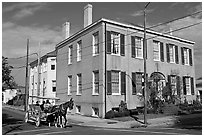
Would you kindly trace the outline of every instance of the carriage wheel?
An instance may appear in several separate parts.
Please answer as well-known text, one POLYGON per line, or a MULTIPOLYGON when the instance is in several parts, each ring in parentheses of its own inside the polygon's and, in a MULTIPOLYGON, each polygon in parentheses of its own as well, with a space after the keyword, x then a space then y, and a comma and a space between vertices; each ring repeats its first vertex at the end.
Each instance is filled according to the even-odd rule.
POLYGON ((36 121, 36 126, 39 127, 40 125, 40 116, 37 116, 36 121))
POLYGON ((25 119, 24 119, 26 123, 28 122, 29 118, 29 112, 26 112, 25 117, 25 119))

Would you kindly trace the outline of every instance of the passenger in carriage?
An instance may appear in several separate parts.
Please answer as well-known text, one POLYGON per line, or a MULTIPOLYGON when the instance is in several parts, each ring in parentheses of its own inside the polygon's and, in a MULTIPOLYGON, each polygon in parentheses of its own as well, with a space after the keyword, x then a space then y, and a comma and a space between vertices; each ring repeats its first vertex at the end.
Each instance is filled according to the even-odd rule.
POLYGON ((44 111, 44 107, 45 101, 43 101, 43 102, 40 106, 42 111, 44 111))
POLYGON ((44 105, 44 111, 49 111, 50 106, 51 108, 51 102, 50 104, 49 100, 46 100, 46 103, 44 105))
POLYGON ((36 106, 40 106, 39 101, 36 101, 36 106))

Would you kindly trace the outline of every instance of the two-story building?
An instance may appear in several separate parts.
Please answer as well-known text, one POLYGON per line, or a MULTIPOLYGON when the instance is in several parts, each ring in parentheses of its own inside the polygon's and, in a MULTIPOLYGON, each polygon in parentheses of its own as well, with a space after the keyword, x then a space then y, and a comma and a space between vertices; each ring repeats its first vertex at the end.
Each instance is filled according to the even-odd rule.
MULTIPOLYGON (((119 105, 122 100, 126 102, 129 110, 143 105, 143 100, 141 96, 143 93, 143 70, 144 72, 143 48, 144 28, 115 21, 102 18, 92 23, 92 5, 88 4, 84 9, 84 28, 78 32, 68 37, 56 45, 57 57, 57 89, 56 96, 61 99, 56 103, 61 103, 73 98, 75 103, 75 107, 74 112, 84 115, 93 116, 104 117, 106 112, 119 105)), ((158 85, 158 90, 162 90, 162 88, 169 84, 174 95, 179 95, 182 101, 186 98, 190 103, 196 97, 194 91, 195 84, 194 79, 195 75, 194 70, 194 42, 170 35, 164 34, 151 30, 147 30, 147 58, 146 63, 147 69, 148 81, 158 85)))
POLYGON ((40 101, 38 102, 42 103, 42 101, 46 101, 48 99, 51 103, 55 104, 56 96, 56 51, 51 51, 53 52, 50 52, 40 58, 40 64, 38 67, 38 60, 36 60, 30 63, 30 68, 29 93, 29 104, 36 103, 36 101, 40 101), (38 86, 38 82, 39 84, 39 89, 38 86), (37 68, 40 67, 39 69, 37 68), (38 79, 39 77, 39 81, 38 79))

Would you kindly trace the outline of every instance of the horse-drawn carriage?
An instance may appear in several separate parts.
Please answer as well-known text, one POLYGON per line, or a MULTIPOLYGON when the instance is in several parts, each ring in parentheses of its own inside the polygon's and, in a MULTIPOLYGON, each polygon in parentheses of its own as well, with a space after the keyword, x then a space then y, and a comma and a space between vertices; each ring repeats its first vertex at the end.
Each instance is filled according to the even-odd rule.
POLYGON ((33 105, 35 104, 28 105, 28 109, 25 115, 25 121, 26 123, 31 120, 34 121, 36 126, 39 127, 41 122, 47 122, 49 125, 50 127, 51 122, 50 118, 52 118, 54 121, 56 127, 59 123, 61 127, 65 127, 67 122, 66 116, 68 107, 70 110, 73 109, 73 105, 74 105, 72 98, 71 97, 70 101, 64 103, 59 105, 56 105, 52 106, 48 109, 46 111, 41 109, 41 107, 39 106, 33 105), (62 118, 64 118, 64 122, 63 123, 62 118))

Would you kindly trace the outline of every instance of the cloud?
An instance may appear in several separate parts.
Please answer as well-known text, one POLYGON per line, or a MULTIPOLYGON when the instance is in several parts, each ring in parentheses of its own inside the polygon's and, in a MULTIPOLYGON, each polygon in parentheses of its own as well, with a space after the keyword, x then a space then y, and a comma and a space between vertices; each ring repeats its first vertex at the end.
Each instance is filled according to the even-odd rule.
POLYGON ((30 53, 33 53, 38 51, 38 47, 40 41, 41 44, 41 51, 42 55, 46 53, 55 49, 55 45, 62 40, 62 34, 61 29, 57 29, 55 28, 51 29, 51 27, 47 26, 35 27, 37 26, 23 26, 17 25, 13 23, 9 22, 6 22, 2 24, 2 45, 3 53, 2 51, 3 56, 10 57, 17 57, 26 55, 26 44, 28 37, 30 41, 30 53))
MULTIPOLYGON (((129 14, 134 17, 139 16, 143 16, 144 15, 144 11, 142 10, 138 10, 140 11, 134 11, 136 12, 129 14)), ((147 12, 145 13, 151 13, 156 9, 149 9, 145 11, 147 12)))
POLYGON ((37 11, 46 9, 45 6, 46 5, 48 4, 46 3, 41 3, 33 2, 27 3, 21 2, 23 3, 17 3, 7 7, 3 8, 3 12, 5 13, 6 12, 15 12, 14 16, 12 17, 17 20, 19 19, 23 19, 21 18, 27 17, 34 14, 37 11))

